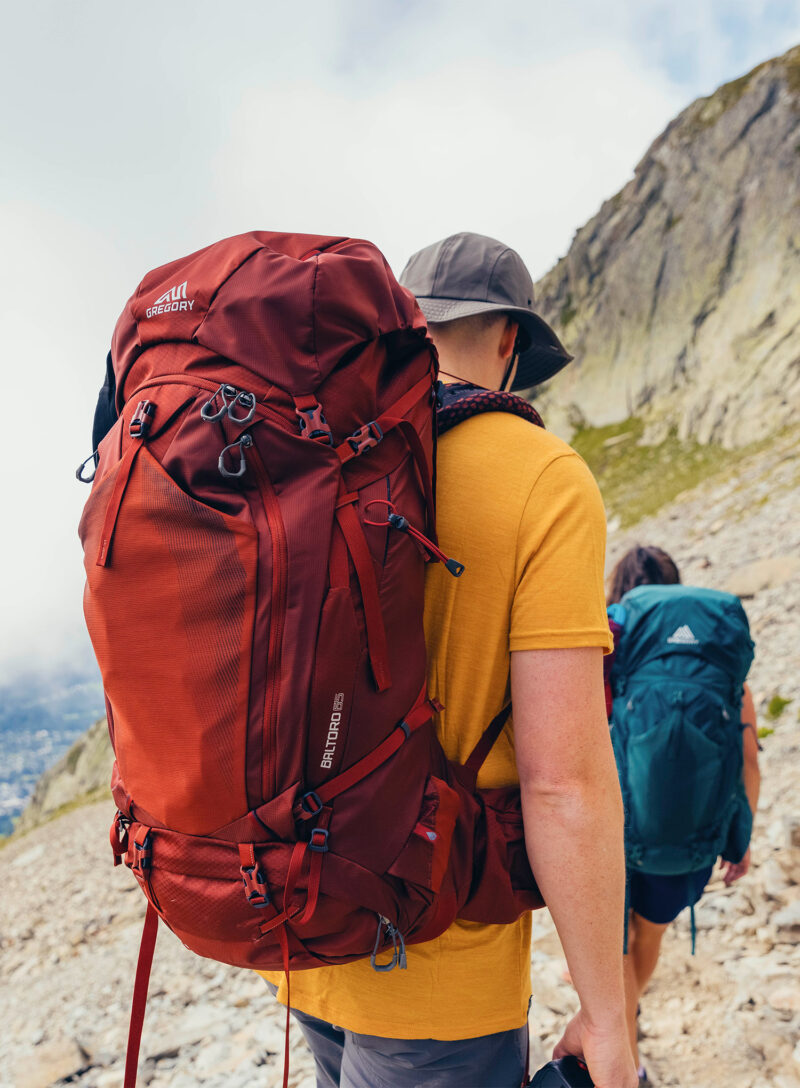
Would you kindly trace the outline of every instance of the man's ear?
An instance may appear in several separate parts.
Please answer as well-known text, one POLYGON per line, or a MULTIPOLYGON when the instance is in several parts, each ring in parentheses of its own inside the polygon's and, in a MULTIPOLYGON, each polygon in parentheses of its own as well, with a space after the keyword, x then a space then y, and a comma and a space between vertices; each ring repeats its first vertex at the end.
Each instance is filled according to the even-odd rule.
POLYGON ((503 360, 507 360, 512 356, 519 328, 518 322, 509 317, 506 321, 498 347, 498 353, 503 360))

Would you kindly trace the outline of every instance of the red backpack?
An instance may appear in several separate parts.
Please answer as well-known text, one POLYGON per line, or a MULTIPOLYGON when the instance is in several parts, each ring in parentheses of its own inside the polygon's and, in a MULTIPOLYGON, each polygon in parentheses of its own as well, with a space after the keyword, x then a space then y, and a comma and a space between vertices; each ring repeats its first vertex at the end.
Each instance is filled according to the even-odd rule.
POLYGON ((119 810, 110 833, 116 861, 131 867, 149 903, 125 1083, 133 1084, 149 966, 159 916, 195 953, 242 967, 291 970, 370 956, 377 970, 405 965, 405 943, 431 940, 459 918, 508 923, 542 902, 527 864, 517 789, 475 790, 476 774, 510 712, 498 715, 464 767, 448 761, 434 733, 435 702, 427 697, 423 615, 424 562, 436 558, 457 576, 464 569, 435 546, 433 490, 436 359, 422 314, 371 243, 348 239, 253 232, 228 239, 148 273, 124 309, 111 346, 119 419, 99 445, 96 473, 80 526, 86 566, 85 616, 104 682, 115 763, 111 789, 119 810))

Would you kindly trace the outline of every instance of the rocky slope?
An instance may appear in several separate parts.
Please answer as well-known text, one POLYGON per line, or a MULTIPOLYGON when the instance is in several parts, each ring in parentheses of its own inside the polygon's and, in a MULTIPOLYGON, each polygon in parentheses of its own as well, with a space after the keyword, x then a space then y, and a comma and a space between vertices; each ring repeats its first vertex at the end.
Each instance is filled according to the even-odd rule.
MULTIPOLYGON (((687 581, 740 591, 745 599, 758 649, 751 680, 763 725, 775 730, 763 740, 764 786, 753 848, 754 871, 729 890, 716 879, 698 909, 698 956, 691 958, 687 919, 681 918, 667 936, 663 958, 642 1010, 642 1049, 655 1085, 689 1088, 800 1088, 800 809, 798 783, 800 776, 800 580, 795 559, 800 555, 800 452, 788 440, 738 463, 734 474, 707 482, 631 531, 613 533, 609 545, 612 560, 635 540, 660 544, 675 556, 687 581)), ((0 853, 0 1024, 0 1088, 37 1088, 70 1084, 90 1088, 120 1088, 128 1011, 143 911, 143 900, 127 870, 112 868, 106 835, 113 807, 106 801, 75 810, 13 839, 0 853)), ((281 1083, 283 1016, 255 975, 198 959, 162 928, 157 948, 143 1046, 140 1083, 151 1088, 264 1088, 281 1083)), ((563 963, 557 938, 546 912, 536 914, 532 970, 535 993, 530 1022, 534 1060, 543 1060, 577 1000, 561 976, 563 963)), ((293 1031, 292 1085, 313 1088, 312 1065, 297 1031, 293 1031)))
POLYGON ((15 825, 16 834, 22 834, 54 817, 68 807, 109 796, 110 771, 113 760, 106 719, 102 717, 87 732, 80 736, 60 759, 40 776, 29 801, 15 825))
POLYGON ((800 394, 800 50, 799 46, 686 108, 655 141, 637 167, 634 178, 578 231, 568 253, 535 288, 540 310, 555 326, 577 358, 543 393, 550 425, 560 420, 559 431, 583 422, 598 426, 639 415, 649 422, 648 435, 656 442, 673 426, 684 436, 738 446, 773 432, 789 421, 800 394))

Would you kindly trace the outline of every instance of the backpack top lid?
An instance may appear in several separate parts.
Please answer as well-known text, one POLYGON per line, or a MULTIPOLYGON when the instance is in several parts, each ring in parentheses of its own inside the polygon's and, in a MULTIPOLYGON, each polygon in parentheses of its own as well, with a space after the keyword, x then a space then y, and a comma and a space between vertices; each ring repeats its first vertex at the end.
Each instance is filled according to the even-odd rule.
POLYGON ((658 659, 663 664, 670 658, 679 666, 678 658, 687 656, 702 659, 715 665, 740 685, 744 682, 754 657, 754 644, 750 636, 747 617, 739 598, 716 590, 679 585, 641 585, 628 592, 621 601, 624 612, 624 626, 614 664, 614 677, 630 676, 658 659))
POLYGON ((427 324, 412 294, 398 284, 382 253, 367 240, 255 231, 228 238, 147 273, 126 305, 115 329, 112 352, 117 388, 121 390, 129 367, 144 350, 162 342, 191 342, 233 361, 292 394, 302 395, 314 391, 348 351, 377 337, 404 329, 424 339, 427 324))

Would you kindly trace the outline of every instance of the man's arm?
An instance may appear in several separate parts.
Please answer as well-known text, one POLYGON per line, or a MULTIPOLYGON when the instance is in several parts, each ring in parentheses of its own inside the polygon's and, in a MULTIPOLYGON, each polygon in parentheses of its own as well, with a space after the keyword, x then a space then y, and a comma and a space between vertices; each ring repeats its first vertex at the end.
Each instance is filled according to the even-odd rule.
POLYGON ((597 1088, 633 1088, 637 1083, 625 1020, 622 963, 625 876, 622 801, 605 712, 600 648, 516 651, 511 654, 511 687, 515 741, 527 851, 534 874, 556 925, 582 1007, 555 1052, 557 1057, 571 1052, 585 1058, 597 1088))
MULTIPOLYGON (((754 817, 756 813, 760 791, 761 778, 758 757, 759 750, 756 711, 749 686, 745 683, 744 688, 741 711, 743 755, 743 781, 749 805, 754 817)), ((739 863, 722 862, 723 880, 728 886, 743 876, 749 871, 751 859, 750 847, 743 858, 739 863)))
POLYGON ((743 773, 745 790, 753 816, 755 816, 758 804, 761 780, 758 757, 758 735, 756 713, 752 696, 749 686, 745 683, 742 702, 741 714, 743 745, 743 773))

